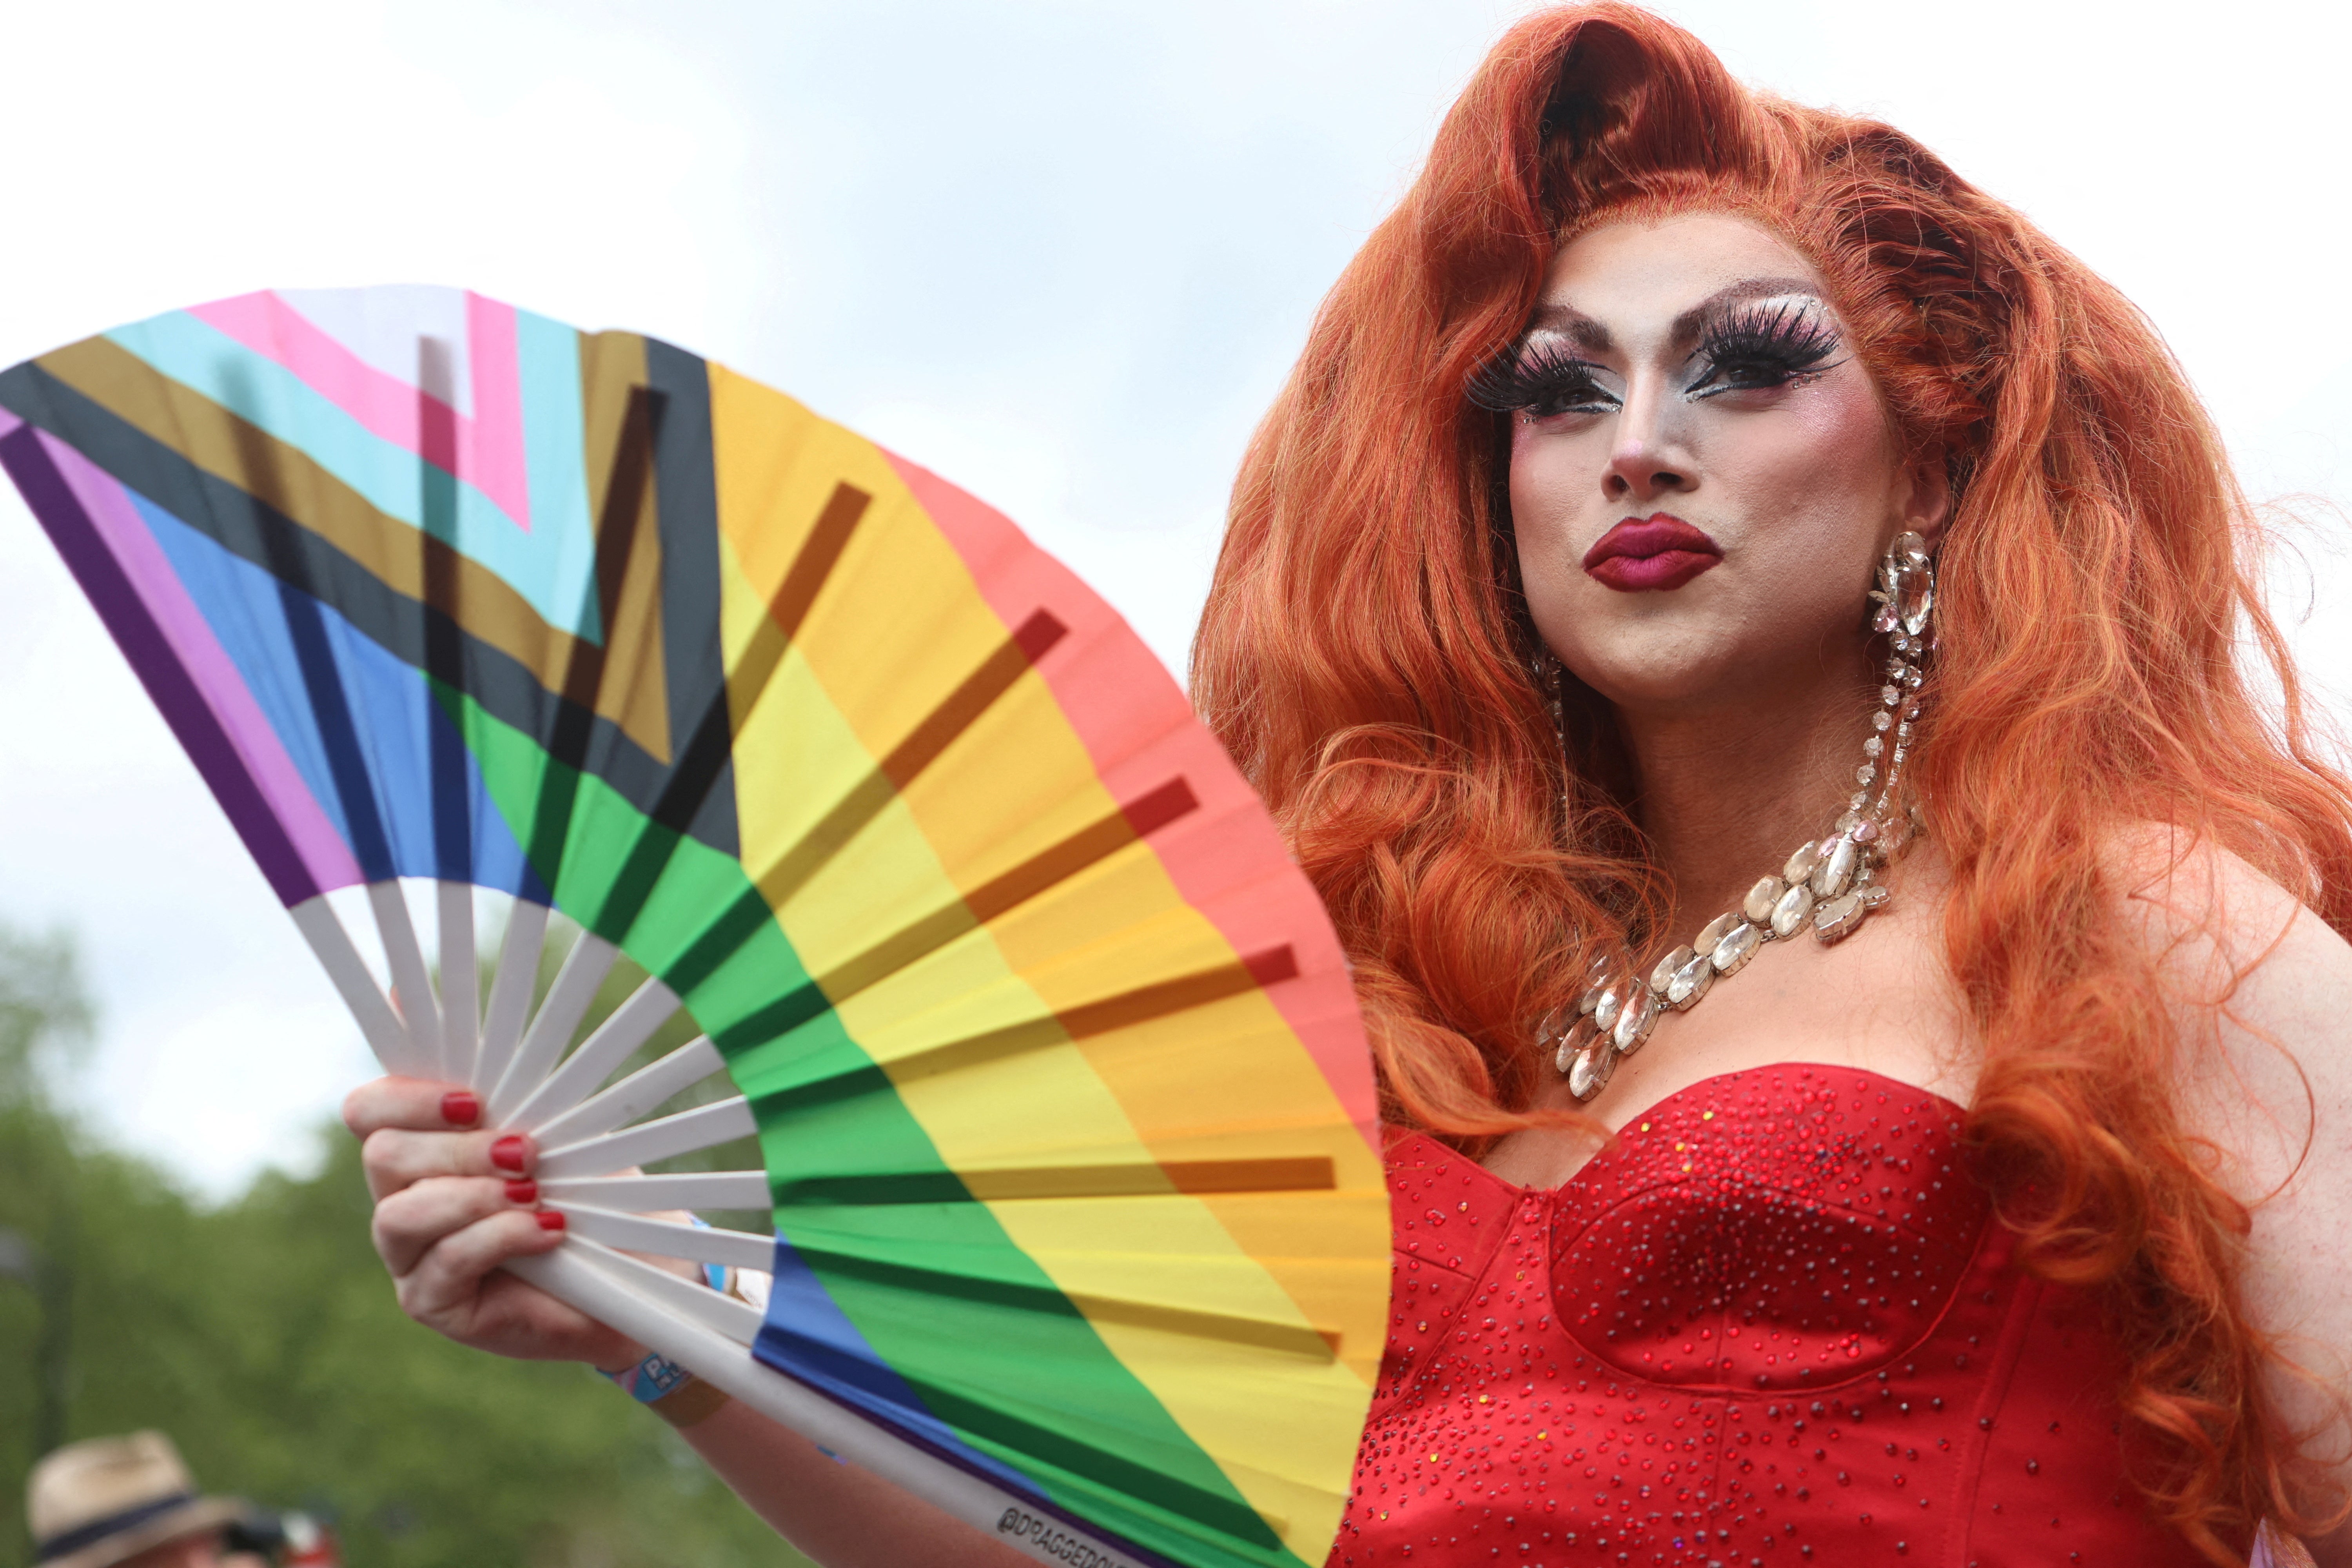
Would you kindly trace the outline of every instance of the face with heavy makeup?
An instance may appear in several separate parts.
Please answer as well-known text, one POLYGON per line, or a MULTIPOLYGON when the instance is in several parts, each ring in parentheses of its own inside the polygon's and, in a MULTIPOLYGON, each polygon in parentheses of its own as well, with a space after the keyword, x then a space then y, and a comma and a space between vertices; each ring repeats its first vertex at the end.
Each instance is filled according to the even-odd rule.
POLYGON ((1906 465, 1875 386, 1855 354, 1816 268, 1783 240, 1744 218, 1703 212, 1594 227, 1562 247, 1550 267, 1534 319, 1508 365, 1481 379, 1479 400, 1511 411, 1509 493, 1522 579, 1536 627, 1570 670, 1622 710, 1697 712, 1859 669, 1873 567, 1892 539, 1908 529, 1937 538, 1948 500, 1937 477, 1906 465))

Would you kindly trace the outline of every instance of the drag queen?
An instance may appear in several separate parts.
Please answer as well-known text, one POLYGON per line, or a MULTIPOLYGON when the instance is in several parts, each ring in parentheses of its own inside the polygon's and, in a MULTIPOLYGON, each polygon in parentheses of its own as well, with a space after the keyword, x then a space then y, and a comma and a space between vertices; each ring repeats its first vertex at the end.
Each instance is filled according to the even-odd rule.
MULTIPOLYGON (((1194 699, 1269 801, 1349 945, 1383 1076, 1398 1231, 1392 1334, 1333 1563, 2225 1564, 2309 1548, 2326 1568, 2352 1566, 2343 1385, 2352 1333, 2352 789, 2307 749, 2293 675, 2258 596, 2245 510, 2211 425, 2155 331, 2114 289, 1898 132, 1742 89, 1691 37, 1642 12, 1602 5, 1543 13, 1502 40, 1445 122, 1424 174, 1343 276, 1245 462, 1193 667, 1194 699), (2286 695, 2266 710, 2241 668, 2251 652, 2286 695)), ((494 1268, 557 1239, 533 1223, 527 1142, 450 1128, 438 1087, 385 1079, 352 1100, 378 1197, 377 1242, 413 1315, 468 1344, 622 1367, 636 1349, 494 1268)), ((730 1405, 687 1434, 757 1510, 826 1564, 1015 1562, 1006 1551, 730 1405)))

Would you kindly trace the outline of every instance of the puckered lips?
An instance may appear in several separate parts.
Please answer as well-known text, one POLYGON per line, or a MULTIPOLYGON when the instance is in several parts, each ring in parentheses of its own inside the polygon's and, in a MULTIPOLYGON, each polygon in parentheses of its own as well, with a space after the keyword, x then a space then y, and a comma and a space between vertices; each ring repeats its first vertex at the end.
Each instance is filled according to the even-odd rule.
POLYGON ((1627 519, 1615 525, 1594 544, 1581 562, 1584 572, 1604 585, 1619 592, 1670 591, 1680 587, 1721 562, 1722 551, 1707 534, 1680 519, 1662 511, 1644 519, 1627 519))

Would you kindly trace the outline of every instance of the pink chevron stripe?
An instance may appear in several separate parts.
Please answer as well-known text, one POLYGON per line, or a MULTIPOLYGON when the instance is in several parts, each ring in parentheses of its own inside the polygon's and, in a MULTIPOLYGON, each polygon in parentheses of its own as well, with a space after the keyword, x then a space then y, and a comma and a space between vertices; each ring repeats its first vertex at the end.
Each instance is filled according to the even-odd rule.
POLYGON ((248 773, 320 889, 352 885, 366 879, 343 838, 313 795, 245 682, 119 481, 44 431, 38 438, 196 687, 203 692, 248 773))
POLYGON ((472 382, 475 440, 472 460, 483 477, 476 485, 528 532, 530 528, 528 471, 524 435, 519 343, 515 307, 467 291, 469 369, 472 382))
POLYGON ((380 437, 427 459, 478 489, 522 529, 530 527, 515 311, 512 307, 467 292, 468 362, 475 413, 470 418, 414 384, 373 367, 271 291, 253 293, 191 308, 188 312, 252 351, 283 366, 380 437))
POLYGON ((1160 662, 1115 611, 1004 516, 929 471, 884 450, 891 464, 971 573, 978 592, 1010 629, 1043 605, 1068 626, 1070 633, 1039 662, 1038 670, 1115 799, 1134 800, 1172 776, 1182 776, 1201 806, 1149 839, 1179 892, 1219 931, 1238 955, 1290 944, 1301 973, 1265 992, 1318 1068, 1370 1147, 1379 1151, 1377 1095, 1345 958, 1322 905, 1300 878, 1286 878, 1273 885, 1249 879, 1257 866, 1288 864, 1288 853, 1257 795, 1236 773, 1220 744, 1195 721, 1189 704, 1160 662))

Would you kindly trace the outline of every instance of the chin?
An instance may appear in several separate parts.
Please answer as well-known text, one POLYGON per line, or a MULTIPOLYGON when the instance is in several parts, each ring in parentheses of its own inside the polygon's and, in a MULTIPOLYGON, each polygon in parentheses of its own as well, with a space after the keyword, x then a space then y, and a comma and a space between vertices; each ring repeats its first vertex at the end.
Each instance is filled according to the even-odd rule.
POLYGON ((1703 703, 1736 682, 1734 666, 1724 658, 1697 657, 1682 659, 1631 660, 1616 656, 1605 660, 1564 660, 1570 672, 1613 706, 1634 710, 1656 710, 1680 708, 1703 703))
POLYGON ((1712 616, 1655 613, 1626 616, 1623 596, 1612 594, 1604 606, 1581 606, 1572 637, 1545 637, 1570 672, 1609 701, 1625 707, 1676 706, 1701 700, 1727 685, 1739 685, 1743 667, 1756 663, 1754 648, 1742 649, 1743 641, 1712 616))

